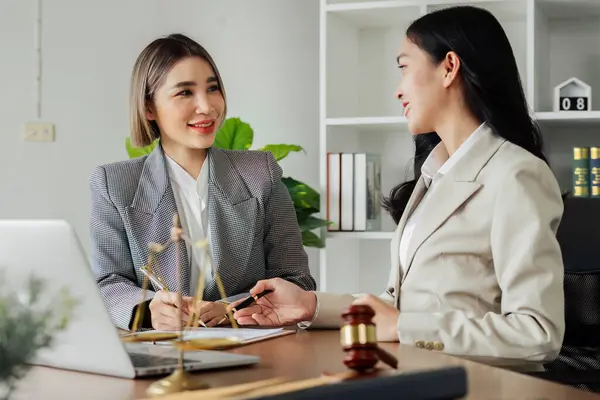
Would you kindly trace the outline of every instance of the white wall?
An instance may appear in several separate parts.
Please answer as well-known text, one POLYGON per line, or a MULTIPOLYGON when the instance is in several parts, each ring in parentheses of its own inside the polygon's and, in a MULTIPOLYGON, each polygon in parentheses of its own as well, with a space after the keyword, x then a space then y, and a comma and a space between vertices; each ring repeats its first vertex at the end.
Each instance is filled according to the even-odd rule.
MULTIPOLYGON (((174 32, 182 32, 200 41, 212 54, 223 76, 229 100, 229 116, 238 116, 251 124, 255 131, 254 148, 270 143, 293 143, 305 147, 307 154, 293 154, 283 161, 284 173, 318 188, 318 57, 319 17, 318 0, 126 0, 106 0, 99 2, 72 0, 43 0, 42 43, 42 119, 55 124, 57 141, 50 143, 32 143, 21 140, 22 125, 36 118, 34 48, 35 0, 0 1, 0 49, 2 53, 0 65, 0 132, 3 143, 0 160, 0 218, 64 217, 74 225, 87 250, 89 243, 87 222, 89 210, 88 176, 95 165, 125 159, 124 140, 128 133, 127 101, 130 71, 137 55, 148 42, 159 36, 174 32)), ((311 268, 318 278, 317 253, 309 248, 311 268)))

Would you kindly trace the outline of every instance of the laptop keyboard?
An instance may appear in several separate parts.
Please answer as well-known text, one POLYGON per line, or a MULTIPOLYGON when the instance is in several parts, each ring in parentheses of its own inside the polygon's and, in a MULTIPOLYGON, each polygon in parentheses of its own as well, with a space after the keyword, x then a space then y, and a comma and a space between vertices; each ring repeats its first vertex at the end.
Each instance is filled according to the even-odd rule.
POLYGON ((166 366, 175 365, 178 363, 178 359, 173 357, 165 357, 147 354, 137 353, 128 353, 135 368, 136 367, 142 368, 153 367, 162 367, 166 366))

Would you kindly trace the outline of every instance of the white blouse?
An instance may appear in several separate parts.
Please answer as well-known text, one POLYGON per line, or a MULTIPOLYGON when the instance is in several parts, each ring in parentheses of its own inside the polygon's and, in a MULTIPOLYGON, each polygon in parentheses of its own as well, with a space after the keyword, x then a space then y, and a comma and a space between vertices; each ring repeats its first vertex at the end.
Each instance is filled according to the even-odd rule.
MULTIPOLYGON (((203 164, 199 176, 195 179, 170 157, 166 156, 168 173, 171 183, 183 231, 188 235, 193 242, 203 239, 206 237, 210 240, 210 234, 208 218, 208 198, 209 164, 207 158, 203 164)), ((190 286, 189 290, 192 295, 195 294, 204 252, 198 248, 187 245, 188 257, 188 261, 191 266, 190 286)), ((208 269, 205 278, 205 284, 208 285, 213 279, 211 270, 208 269)))

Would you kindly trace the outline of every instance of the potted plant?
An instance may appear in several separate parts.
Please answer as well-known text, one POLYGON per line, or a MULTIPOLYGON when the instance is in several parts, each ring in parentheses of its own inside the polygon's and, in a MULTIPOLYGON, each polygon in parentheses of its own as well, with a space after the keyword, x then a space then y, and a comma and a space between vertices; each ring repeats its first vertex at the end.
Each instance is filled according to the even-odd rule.
POLYGON ((25 376, 30 368, 30 364, 40 349, 50 347, 53 343, 55 335, 66 328, 75 306, 75 302, 65 290, 60 291, 55 299, 42 299, 41 295, 45 289, 43 280, 35 277, 30 277, 25 292, 17 292, 9 289, 3 276, 0 281, 0 399, 9 399, 19 380, 25 376))
MULTIPOLYGON (((307 247, 323 248, 325 244, 324 240, 313 231, 326 226, 331 222, 314 216, 320 209, 320 194, 308 185, 290 177, 283 177, 282 181, 287 188, 294 205, 297 219, 302 235, 303 245, 307 247)), ((215 138, 214 147, 223 149, 246 150, 251 149, 253 142, 253 130, 249 124, 236 117, 226 119, 221 129, 217 133, 215 138)), ((259 149, 261 151, 269 151, 273 154, 276 161, 282 160, 292 152, 304 152, 303 147, 293 144, 269 144, 259 149)), ((157 144, 158 140, 145 147, 133 147, 128 137, 126 143, 126 148, 130 158, 139 157, 151 153, 157 144)))

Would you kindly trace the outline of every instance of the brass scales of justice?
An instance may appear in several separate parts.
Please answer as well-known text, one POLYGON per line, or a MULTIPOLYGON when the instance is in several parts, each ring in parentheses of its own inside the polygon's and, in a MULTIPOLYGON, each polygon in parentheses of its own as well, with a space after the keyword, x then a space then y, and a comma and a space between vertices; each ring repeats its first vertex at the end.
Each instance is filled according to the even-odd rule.
MULTIPOLYGON (((209 386, 199 378, 186 371, 183 366, 183 356, 185 351, 223 349, 241 344, 239 339, 229 338, 183 339, 185 331, 199 326, 199 315, 193 312, 185 327, 182 318, 182 264, 178 245, 175 252, 178 278, 178 286, 177 291, 179 307, 177 307, 177 317, 179 321, 179 329, 173 333, 153 332, 138 332, 144 315, 144 307, 137 307, 132 326, 132 333, 121 338, 124 342, 151 342, 172 340, 178 352, 178 367, 172 374, 151 384, 148 388, 147 393, 151 397, 191 390, 205 389, 209 386)), ((212 266, 212 255, 209 242, 206 238, 193 242, 183 231, 179 222, 179 216, 175 213, 169 239, 165 244, 149 243, 149 252, 147 264, 141 268, 146 269, 167 288, 166 283, 160 271, 160 267, 156 261, 156 256, 173 244, 177 245, 182 241, 193 247, 202 249, 204 254, 202 260, 196 293, 194 295, 194 306, 202 300, 207 267, 212 266)), ((215 278, 222 301, 227 297, 219 274, 215 271, 215 278)), ((149 277, 146 273, 142 287, 142 298, 141 303, 145 301, 149 283, 149 277)), ((227 316, 233 328, 239 328, 230 310, 227 306, 227 316)))
MULTIPOLYGON (((194 392, 200 390, 204 400, 227 398, 241 398, 279 394, 362 377, 372 376, 377 373, 376 364, 380 361, 397 370, 397 360, 393 355, 378 347, 375 331, 375 325, 372 320, 374 313, 371 307, 364 305, 351 305, 341 315, 344 321, 340 329, 342 350, 347 354, 342 361, 350 370, 337 374, 327 375, 302 381, 290 382, 282 378, 276 378, 223 388, 209 389, 209 385, 197 376, 186 371, 183 366, 183 354, 187 351, 227 349, 242 344, 236 337, 226 338, 183 339, 185 330, 198 327, 199 315, 194 312, 184 327, 181 307, 177 308, 179 330, 169 333, 138 332, 143 317, 144 307, 137 307, 132 326, 132 333, 121 338, 126 342, 151 342, 172 340, 178 352, 178 368, 165 378, 153 382, 148 388, 146 393, 150 397, 167 396, 188 391, 194 392)), ((167 288, 155 256, 172 245, 183 241, 191 246, 203 249, 204 255, 201 265, 197 288, 194 298, 194 305, 202 300, 207 266, 212 265, 212 256, 208 240, 204 239, 194 242, 182 231, 177 213, 173 218, 170 238, 165 244, 150 243, 148 261, 144 267, 167 288)), ((180 253, 177 247, 176 254, 176 261, 178 277, 178 302, 182 305, 182 281, 180 253)), ((216 270, 215 278, 222 300, 227 297, 221 280, 216 270)), ((144 302, 150 279, 146 273, 142 287, 142 302, 144 302)), ((227 317, 235 330, 239 327, 228 306, 227 317)))

